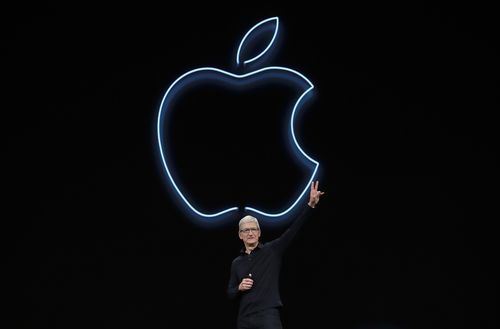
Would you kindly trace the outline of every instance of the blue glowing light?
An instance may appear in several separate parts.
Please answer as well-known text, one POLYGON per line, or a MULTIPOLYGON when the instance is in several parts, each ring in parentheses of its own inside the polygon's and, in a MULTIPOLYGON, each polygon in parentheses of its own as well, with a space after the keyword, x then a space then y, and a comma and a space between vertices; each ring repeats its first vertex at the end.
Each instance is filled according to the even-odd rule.
POLYGON ((242 47, 249 36, 255 30, 259 27, 271 21, 276 21, 275 24, 275 28, 273 36, 271 40, 265 49, 258 55, 250 59, 243 62, 243 64, 247 64, 256 60, 265 54, 270 48, 274 42, 278 33, 279 19, 278 17, 273 17, 262 21, 254 26, 246 33, 239 45, 236 58, 236 61, 239 66, 240 62, 240 54, 242 47))
MULTIPOLYGON (((258 77, 268 73, 275 74, 286 74, 289 79, 299 79, 306 88, 294 104, 289 123, 289 132, 295 148, 311 163, 314 169, 308 179, 307 183, 301 188, 293 201, 284 209, 274 212, 265 212, 253 207, 248 206, 243 209, 265 216, 275 218, 284 216, 292 210, 308 191, 311 184, 317 174, 319 163, 304 152, 300 146, 296 138, 294 126, 296 114, 305 98, 314 88, 314 86, 309 79, 299 72, 289 68, 277 66, 269 66, 247 73, 239 75, 216 68, 212 67, 203 67, 191 70, 183 74, 179 77, 169 86, 162 99, 159 108, 156 128, 158 145, 161 162, 166 173, 170 184, 173 188, 176 194, 187 208, 193 213, 203 218, 210 218, 215 220, 215 218, 234 211, 238 211, 238 207, 229 207, 215 211, 209 212, 200 211, 188 198, 175 181, 169 162, 166 147, 164 147, 165 135, 163 125, 170 104, 175 95, 184 86, 190 82, 209 78, 216 79, 226 78, 231 80, 230 83, 242 83, 250 78, 258 79, 258 77)), ((247 63, 255 60, 268 50, 275 38, 278 28, 278 18, 274 17, 263 21, 253 27, 244 37, 238 49, 237 62, 239 62, 240 49, 245 40, 252 31, 263 24, 272 20, 276 20, 276 27, 273 39, 262 53, 243 63, 247 63)))

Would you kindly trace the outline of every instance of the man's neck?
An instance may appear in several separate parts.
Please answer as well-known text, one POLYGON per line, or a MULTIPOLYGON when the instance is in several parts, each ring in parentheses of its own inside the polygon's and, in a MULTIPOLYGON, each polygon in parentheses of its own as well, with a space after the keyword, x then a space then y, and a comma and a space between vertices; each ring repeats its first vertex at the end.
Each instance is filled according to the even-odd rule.
POLYGON ((249 254, 257 247, 258 243, 254 243, 256 244, 247 244, 245 245, 246 253, 249 254))

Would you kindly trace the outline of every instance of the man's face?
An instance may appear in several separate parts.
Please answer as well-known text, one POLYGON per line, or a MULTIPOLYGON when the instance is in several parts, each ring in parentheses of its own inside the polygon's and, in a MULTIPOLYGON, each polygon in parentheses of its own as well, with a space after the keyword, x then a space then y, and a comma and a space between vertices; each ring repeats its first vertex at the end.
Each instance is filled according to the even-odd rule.
POLYGON ((256 223, 252 222, 247 222, 249 223, 243 223, 240 228, 239 235, 240 239, 246 244, 253 244, 258 243, 260 236, 260 231, 256 223))

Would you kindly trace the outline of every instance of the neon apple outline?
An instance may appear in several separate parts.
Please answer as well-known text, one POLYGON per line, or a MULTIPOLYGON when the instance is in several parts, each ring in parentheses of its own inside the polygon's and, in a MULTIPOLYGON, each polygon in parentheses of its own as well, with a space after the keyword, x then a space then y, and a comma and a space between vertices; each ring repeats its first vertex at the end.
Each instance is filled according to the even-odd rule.
MULTIPOLYGON (((299 108, 299 105, 314 88, 314 86, 311 81, 298 71, 286 67, 276 66, 270 66, 255 70, 251 72, 240 75, 212 67, 203 67, 191 70, 183 74, 174 81, 169 87, 165 93, 161 101, 158 112, 156 128, 158 146, 161 162, 167 176, 170 184, 178 197, 192 213, 206 219, 208 218, 215 219, 233 211, 237 211, 239 207, 232 207, 212 212, 203 212, 196 208, 184 193, 175 181, 169 165, 168 164, 166 151, 163 146, 163 123, 168 106, 176 93, 180 90, 182 86, 194 81, 210 76, 212 79, 221 80, 237 84, 242 83, 245 78, 254 77, 264 74, 272 74, 277 75, 285 73, 290 74, 293 78, 301 80, 307 88, 298 98, 293 107, 290 118, 289 125, 289 132, 294 146, 314 167, 313 171, 304 187, 299 192, 298 197, 283 210, 271 213, 260 210, 254 207, 247 206, 243 207, 245 211, 253 212, 268 217, 276 218, 284 216, 293 210, 298 203, 308 191, 310 185, 318 172, 319 162, 315 160, 304 152, 296 139, 294 125, 296 114, 299 108)), ((278 33, 279 17, 272 17, 258 23, 251 28, 242 39, 237 50, 236 61, 238 65, 251 63, 262 57, 271 47, 275 40, 278 33), (272 39, 267 46, 261 53, 254 57, 241 63, 241 52, 249 36, 258 32, 259 27, 263 26, 267 23, 274 23, 275 27, 272 39)))

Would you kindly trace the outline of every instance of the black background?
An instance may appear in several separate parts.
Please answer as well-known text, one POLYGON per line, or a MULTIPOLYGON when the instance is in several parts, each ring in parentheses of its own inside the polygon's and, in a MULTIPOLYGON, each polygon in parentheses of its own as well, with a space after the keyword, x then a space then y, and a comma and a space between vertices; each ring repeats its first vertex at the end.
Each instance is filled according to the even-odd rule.
MULTIPOLYGON (((237 217, 223 225, 198 225, 184 214, 170 196, 157 161, 154 128, 159 101, 169 84, 191 68, 210 66, 232 70, 236 47, 246 30, 271 15, 281 17, 281 44, 270 64, 295 68, 316 84, 316 94, 300 124, 302 148, 321 163, 320 189, 325 191, 316 217, 306 224, 285 257, 282 282, 284 328, 497 328, 497 269, 498 167, 498 22, 494 9, 481 5, 372 4, 337 5, 289 4, 285 7, 250 3, 240 6, 188 5, 174 9, 171 5, 65 6, 19 7, 3 11, 2 76, 7 86, 2 108, 7 144, 5 158, 8 195, 6 213, 7 268, 15 294, 12 303, 17 328, 233 328, 237 309, 225 297, 230 262, 241 246, 236 234, 237 217)), ((238 162, 246 158, 244 152, 206 196, 207 200, 234 193, 255 199, 258 190, 269 200, 287 193, 295 172, 285 167, 279 173, 257 171, 239 172, 238 162)), ((227 129, 215 129, 212 134, 234 146, 242 135, 255 137, 255 143, 264 143, 268 136, 230 115, 227 129)), ((263 224, 263 241, 269 241, 285 228, 263 224)), ((188 169, 211 176, 210 158, 188 169)), ((186 153, 202 136, 195 136, 185 144, 186 153)), ((258 165, 259 157, 247 157, 258 165)))

